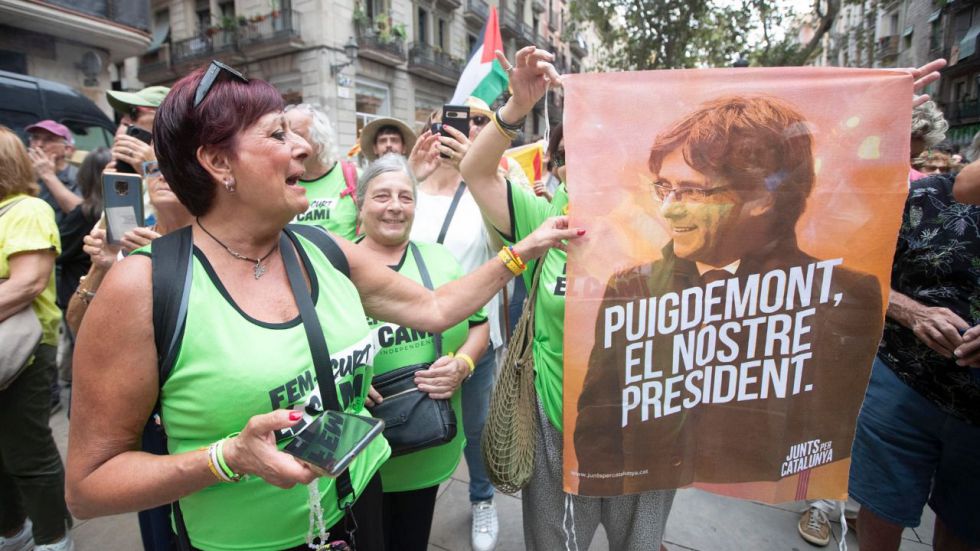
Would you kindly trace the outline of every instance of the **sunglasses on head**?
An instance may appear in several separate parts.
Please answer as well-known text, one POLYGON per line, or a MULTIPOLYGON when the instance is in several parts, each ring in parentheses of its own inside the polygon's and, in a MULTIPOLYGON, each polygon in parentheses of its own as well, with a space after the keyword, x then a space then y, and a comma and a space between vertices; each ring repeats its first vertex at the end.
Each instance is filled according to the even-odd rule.
POLYGON ((248 83, 248 79, 238 71, 227 65, 217 60, 212 60, 211 64, 202 78, 196 90, 193 105, 196 109, 205 98, 223 71, 235 78, 244 83, 248 83))

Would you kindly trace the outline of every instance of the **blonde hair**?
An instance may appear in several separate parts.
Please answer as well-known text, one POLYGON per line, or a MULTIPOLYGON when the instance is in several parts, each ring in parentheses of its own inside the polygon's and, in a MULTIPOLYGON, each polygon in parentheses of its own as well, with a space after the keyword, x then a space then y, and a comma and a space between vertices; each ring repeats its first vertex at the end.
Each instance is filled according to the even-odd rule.
POLYGON ((36 196, 39 191, 32 164, 23 143, 17 135, 7 127, 0 125, 0 200, 16 194, 22 193, 36 196))

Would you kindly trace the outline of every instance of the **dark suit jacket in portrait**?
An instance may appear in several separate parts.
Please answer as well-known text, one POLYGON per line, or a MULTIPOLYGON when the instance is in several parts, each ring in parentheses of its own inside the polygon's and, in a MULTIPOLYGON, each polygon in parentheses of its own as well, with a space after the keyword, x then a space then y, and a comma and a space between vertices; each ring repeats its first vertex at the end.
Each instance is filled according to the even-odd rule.
MULTIPOLYGON (((783 478, 783 466, 792 445, 816 439, 832 443, 833 461, 849 457, 855 422, 883 325, 881 288, 876 277, 834 266, 830 297, 842 292, 842 302, 819 304, 820 285, 815 283, 810 307, 817 309, 808 319, 811 332, 803 337, 811 343, 812 358, 805 363, 804 382, 813 385, 813 390, 785 397, 700 405, 645 422, 633 420, 625 427, 621 427, 626 340, 621 331, 608 350, 603 348, 605 308, 706 284, 693 262, 674 256, 672 243, 663 248, 663 259, 629 269, 610 277, 599 312, 595 340, 579 402, 574 441, 578 464, 580 495, 614 495, 685 486, 695 481, 707 483, 773 481, 783 478)), ((818 262, 799 249, 794 238, 771 242, 753 255, 742 258, 733 277, 743 283, 748 276, 818 262)), ((653 337, 653 367, 672 377, 673 334, 653 337)), ((728 364, 739 365, 746 357, 746 331, 733 335, 741 354, 728 364)), ((778 311, 791 315, 802 309, 798 301, 795 308, 778 311)), ((642 374, 643 365, 632 369, 642 374)))

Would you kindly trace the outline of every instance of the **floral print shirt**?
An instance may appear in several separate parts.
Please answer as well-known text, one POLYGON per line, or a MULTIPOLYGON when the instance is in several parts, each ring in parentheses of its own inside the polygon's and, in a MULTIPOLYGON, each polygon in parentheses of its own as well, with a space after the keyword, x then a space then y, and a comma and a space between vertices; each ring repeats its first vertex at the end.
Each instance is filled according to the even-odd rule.
MULTIPOLYGON (((927 306, 947 307, 972 326, 980 323, 980 207, 957 203, 952 195, 954 177, 947 175, 939 175, 912 182, 905 208, 892 270, 891 288, 927 306)), ((954 360, 942 357, 914 336, 913 332, 887 317, 878 356, 905 382, 946 412, 980 427, 980 370, 956 366, 954 360)))

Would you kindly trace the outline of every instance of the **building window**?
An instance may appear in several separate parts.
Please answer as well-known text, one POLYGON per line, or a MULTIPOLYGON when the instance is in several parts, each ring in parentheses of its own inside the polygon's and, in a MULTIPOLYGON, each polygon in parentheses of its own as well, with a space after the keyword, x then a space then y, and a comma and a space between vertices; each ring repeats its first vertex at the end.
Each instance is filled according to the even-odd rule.
POLYGON ((197 0, 195 7, 195 11, 198 28, 198 31, 202 33, 212 25, 210 6, 209 0, 197 0))
POLYGON ((357 132, 359 133, 366 124, 373 120, 390 115, 390 93, 388 88, 385 84, 361 80, 357 80, 356 85, 355 103, 357 132))
POLYGON ((443 19, 439 17, 437 25, 437 39, 436 44, 441 50, 446 51, 449 45, 448 32, 448 23, 443 19))
POLYGON ((467 43, 468 57, 472 55, 475 49, 478 40, 477 36, 471 33, 467 33, 467 43))
POLYGON ((366 14, 372 21, 379 15, 384 15, 389 13, 387 2, 384 0, 366 0, 366 14))
POLYGON ((417 33, 416 36, 416 41, 420 44, 429 44, 429 20, 429 14, 428 10, 422 7, 418 7, 417 11, 416 26, 417 33))

